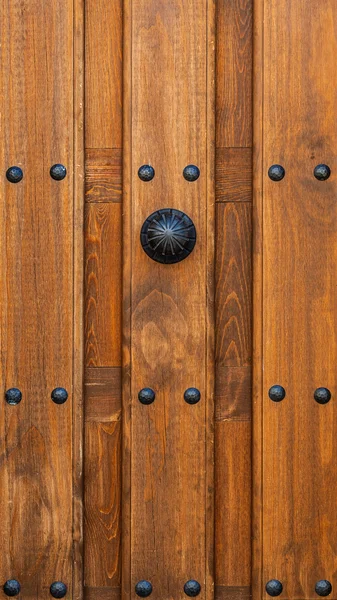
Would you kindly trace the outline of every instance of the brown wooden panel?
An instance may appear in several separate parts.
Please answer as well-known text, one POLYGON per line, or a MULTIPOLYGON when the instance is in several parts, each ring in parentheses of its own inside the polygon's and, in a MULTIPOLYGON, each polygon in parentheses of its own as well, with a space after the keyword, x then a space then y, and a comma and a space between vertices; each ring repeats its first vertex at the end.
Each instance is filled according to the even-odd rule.
POLYGON ((256 228, 263 240, 256 243, 255 366, 255 503, 254 598, 265 597, 265 582, 274 577, 283 583, 283 598, 298 599, 315 598, 315 583, 326 578, 333 584, 331 598, 337 598, 337 551, 335 543, 337 528, 334 492, 337 480, 336 391, 337 330, 336 261, 337 256, 336 153, 336 95, 337 7, 335 2, 320 0, 310 5, 303 0, 282 0, 276 3, 256 2, 256 60, 255 189, 256 228), (275 162, 284 165, 287 176, 276 184, 268 178, 268 167, 275 162), (314 179, 313 168, 319 163, 327 163, 332 169, 330 180, 323 182, 314 179), (332 399, 326 406, 316 403, 313 398, 314 390, 321 386, 331 389, 332 399), (272 384, 282 384, 286 390, 286 399, 279 403, 272 402, 267 395, 272 384))
POLYGON ((251 364, 251 280, 252 276, 251 261, 251 203, 229 203, 227 204, 218 204, 216 211, 216 320, 217 339, 216 344, 216 360, 217 366, 246 366, 251 364))
POLYGON ((213 550, 211 501, 212 497, 212 461, 211 422, 213 418, 211 333, 212 291, 212 238, 214 197, 212 172, 214 168, 212 141, 214 135, 212 82, 213 40, 211 32, 214 24, 213 5, 209 2, 159 2, 142 0, 136 3, 126 2, 125 61, 125 146, 124 183, 125 309, 124 465, 130 479, 124 479, 124 551, 123 598, 131 598, 137 580, 148 579, 153 584, 153 600, 165 597, 184 599, 184 583, 193 577, 202 584, 200 598, 213 598, 212 576, 213 550), (145 218, 155 210, 168 206, 186 211, 196 224, 198 240, 192 255, 184 261, 174 265, 163 265, 152 261, 142 250, 139 238, 140 230, 145 218), (157 176, 149 183, 142 182, 137 175, 138 167, 145 163, 153 164, 157 176), (138 402, 138 391, 144 387, 153 387, 157 399, 149 407, 138 402), (183 168, 190 163, 199 165, 201 176, 195 183, 187 182, 182 175, 183 168), (201 390, 201 401, 193 407, 184 402, 184 391, 192 385, 201 390))
POLYGON ((216 366, 215 407, 216 421, 228 420, 251 421, 251 366, 237 367, 216 366))
POLYGON ((81 431, 80 384, 82 369, 81 270, 74 263, 74 256, 81 261, 82 211, 83 196, 78 179, 83 181, 83 157, 81 149, 81 75, 82 71, 81 36, 81 3, 66 0, 60 4, 50 0, 43 2, 14 0, 3 4, 1 15, 0 107, 2 140, 0 151, 1 175, 0 179, 1 213, 0 237, 1 305, 1 391, 2 403, 0 425, 0 512, 2 547, 0 562, 0 577, 2 582, 12 578, 19 580, 24 598, 50 599, 49 585, 57 579, 68 585, 68 597, 80 598, 79 580, 81 523, 77 520, 81 515, 81 437, 77 439, 77 448, 72 455, 72 434, 81 431), (12 387, 19 387, 23 396, 20 405, 12 406, 4 402, 4 391, 12 387), (25 171, 23 180, 15 185, 6 181, 5 172, 12 165, 18 165, 25 171), (54 181, 49 174, 50 166, 60 162, 67 166, 67 177, 62 181, 54 181), (66 387, 69 395, 67 402, 59 406, 51 401, 51 391, 58 386, 66 387), (74 596, 72 588, 73 567, 77 570, 74 577, 74 596), (74 24, 78 35, 75 41, 73 33, 74 24), (75 324, 73 310, 79 317, 75 324), (74 555, 79 563, 74 567, 74 555))
POLYGON ((252 18, 253 0, 218 0, 217 5, 217 57, 216 80, 216 147, 250 147, 252 143, 252 18))
POLYGON ((85 60, 86 66, 85 89, 85 115, 86 119, 85 138, 86 148, 120 148, 122 144, 122 4, 122 0, 85 0, 85 60))
POLYGON ((86 202, 121 202, 122 190, 122 149, 86 149, 85 179, 85 198, 86 202))
POLYGON ((252 202, 252 148, 218 148, 216 151, 216 202, 252 202))
MULTIPOLYGON (((120 369, 92 368, 86 370, 85 403, 85 536, 84 552, 85 585, 94 588, 106 588, 101 593, 106 594, 111 592, 111 587, 118 586, 120 582, 120 545, 121 531, 120 522, 121 500, 121 388, 120 369)), ((86 589, 85 597, 92 596, 86 589)), ((102 597, 99 592, 97 597, 102 597)))
POLYGON ((121 365, 121 288, 122 250, 121 246, 122 216, 122 209, 121 204, 107 203, 86 204, 85 217, 85 353, 86 365, 90 367, 117 366, 121 365))
POLYGON ((120 588, 116 587, 105 587, 101 588, 97 587, 84 587, 84 596, 85 600, 119 600, 120 596, 120 588))
POLYGON ((250 587, 246 586, 237 587, 233 586, 229 586, 217 585, 215 588, 215 596, 216 600, 248 600, 251 596, 251 591, 250 587))

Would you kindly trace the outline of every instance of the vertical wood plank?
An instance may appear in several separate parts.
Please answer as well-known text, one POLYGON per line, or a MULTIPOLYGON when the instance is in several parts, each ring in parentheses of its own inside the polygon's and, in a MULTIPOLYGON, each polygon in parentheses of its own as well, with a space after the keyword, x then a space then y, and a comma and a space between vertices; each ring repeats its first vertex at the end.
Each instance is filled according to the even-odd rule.
POLYGON ((86 25, 85 42, 86 77, 85 81, 86 101, 85 115, 86 119, 85 142, 86 148, 121 148, 122 142, 122 9, 122 0, 86 0, 85 5, 85 21, 86 25))
POLYGON ((80 598, 82 593, 81 542, 81 470, 82 322, 81 315, 82 277, 81 260, 83 197, 80 186, 83 181, 82 111, 83 97, 82 2, 67 1, 59 5, 51 0, 44 2, 15 0, 3 5, 1 14, 0 121, 3 142, 0 149, 1 222, 0 230, 1 260, 1 367, 0 484, 2 491, 0 502, 3 547, 0 560, 1 582, 13 578, 20 581, 23 597, 50 598, 49 586, 56 580, 66 583, 69 597, 80 598), (19 184, 11 184, 5 179, 6 168, 16 164, 23 169, 24 177, 19 184), (17 387, 22 391, 22 401, 15 407, 4 402, 5 389, 17 387), (62 405, 53 404, 50 393, 57 386, 66 387, 69 399, 62 405), (68 176, 62 181, 54 181, 48 172, 54 163, 64 163, 68 176), (77 445, 73 453, 74 438, 77 445))
POLYGON ((214 193, 213 126, 213 4, 208 2, 164 3, 142 1, 134 3, 124 2, 126 24, 124 53, 125 109, 124 168, 125 260, 124 267, 125 287, 125 332, 124 365, 125 369, 124 398, 124 468, 129 478, 124 483, 124 527, 123 598, 130 598, 137 581, 146 579, 152 582, 154 599, 165 597, 184 598, 184 583, 195 578, 201 585, 200 598, 211 598, 213 594, 211 522, 208 518, 212 512, 212 436, 210 422, 213 418, 211 336, 208 311, 212 312, 212 284, 211 263, 213 268, 212 238, 214 193), (173 265, 154 263, 142 250, 139 238, 141 226, 149 213, 168 206, 187 212, 196 225, 198 240, 192 255, 183 262, 173 265), (153 164, 157 176, 149 183, 144 183, 137 176, 138 167, 147 163, 153 164), (138 392, 144 387, 152 387, 156 393, 156 401, 148 407, 138 402, 138 392), (184 391, 191 386, 201 389, 201 401, 193 407, 184 402, 184 391), (201 174, 197 182, 187 182, 182 175, 183 167, 192 163, 199 166, 201 174))
POLYGON ((337 349, 336 326, 337 311, 335 280, 337 250, 336 235, 336 135, 335 118, 337 103, 335 90, 337 38, 336 34, 337 12, 335 3, 319 1, 309 7, 303 0, 282 0, 278 3, 256 2, 257 32, 256 63, 262 74, 256 75, 255 160, 258 171, 255 193, 256 229, 263 239, 256 246, 256 272, 264 287, 256 289, 255 374, 256 427, 254 431, 256 504, 254 566, 254 597, 259 599, 266 582, 274 577, 283 583, 283 597, 301 599, 315 597, 315 583, 324 578, 332 583, 331 599, 337 596, 337 568, 335 504, 333 494, 337 478, 336 455, 336 357, 337 349), (275 163, 282 164, 287 172, 285 178, 277 183, 268 179, 268 168, 275 163), (315 389, 322 386, 329 388, 333 399, 326 405, 319 405, 313 398, 315 389), (312 172, 318 163, 329 164, 332 174, 328 181, 317 181, 312 172), (286 388, 286 398, 277 404, 269 399, 268 390, 275 383, 286 388))

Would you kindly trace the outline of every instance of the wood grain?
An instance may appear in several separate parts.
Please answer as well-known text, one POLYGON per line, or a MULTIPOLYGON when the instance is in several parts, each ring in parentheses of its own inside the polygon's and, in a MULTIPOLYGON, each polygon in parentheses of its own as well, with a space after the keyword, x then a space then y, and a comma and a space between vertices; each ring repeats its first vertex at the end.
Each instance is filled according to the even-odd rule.
POLYGON ((122 263, 122 209, 121 204, 109 203, 88 203, 85 208, 85 360, 88 367, 121 366, 121 311, 122 263))
POLYGON ((215 588, 215 596, 216 600, 249 600, 251 597, 251 590, 249 586, 225 586, 217 585, 215 588))
POLYGON ((217 5, 217 22, 216 101, 216 147, 250 147, 252 142, 252 18, 253 0, 218 0, 217 5))
POLYGON ((252 148, 218 148, 216 152, 216 202, 252 202, 252 148))
MULTIPOLYGON (((74 251, 79 258, 80 204, 79 182, 74 181, 74 148, 78 161, 76 177, 81 175, 81 148, 77 121, 74 146, 74 113, 80 120, 78 66, 74 69, 74 46, 77 61, 80 57, 80 45, 74 42, 74 23, 79 36, 81 29, 78 12, 74 21, 73 2, 67 0, 61 3, 14 0, 10 3, 3 3, 1 17, 0 107, 2 140, 0 152, 1 175, 0 179, 1 211, 0 239, 1 305, 1 386, 0 395, 3 400, 5 390, 14 386, 22 389, 23 399, 18 406, 10 406, 2 400, 0 424, 0 516, 2 531, 2 550, 0 560, 1 582, 14 577, 20 581, 24 598, 50 599, 49 585, 57 579, 68 585, 68 598, 72 597, 73 549, 80 560, 80 543, 75 544, 81 523, 73 523, 73 476, 76 495, 74 509, 79 519, 80 464, 72 460, 73 417, 76 430, 79 422, 78 379, 74 379, 74 356, 81 373, 79 346, 74 354, 74 339, 81 345, 81 328, 74 325, 73 306, 80 307, 82 301, 74 296, 74 277, 77 293, 81 288, 80 271, 74 267, 74 251), (68 173, 66 179, 60 182, 52 180, 49 174, 50 166, 57 162, 65 163, 68 173), (23 181, 15 185, 5 179, 6 168, 18 164, 24 171, 23 181), (51 402, 51 391, 58 386, 65 387, 70 395, 63 406, 51 402)), ((77 573, 75 597, 79 597, 77 573)))
POLYGON ((85 184, 86 202, 121 202, 122 190, 122 149, 86 149, 85 184))
POLYGON ((266 581, 275 577, 283 582, 284 598, 295 599, 315 598, 315 583, 325 578, 333 584, 331 598, 337 598, 337 572, 336 527, 334 491, 337 477, 336 454, 336 363, 337 341, 336 333, 337 305, 335 289, 335 277, 337 250, 336 163, 336 136, 335 119, 337 100, 335 91, 337 38, 336 34, 337 12, 336 3, 319 1, 309 7, 305 1, 282 0, 277 3, 257 2, 257 32, 256 61, 263 73, 260 78, 256 73, 256 119, 255 162, 257 169, 255 203, 256 227, 263 235, 260 245, 256 244, 256 275, 263 283, 261 308, 261 290, 257 288, 255 310, 256 335, 255 398, 256 407, 255 448, 255 502, 254 597, 259 599, 266 581), (331 167, 332 175, 327 182, 317 181, 313 175, 314 165, 324 162, 331 167), (270 402, 267 391, 276 382, 286 388, 286 399, 280 403, 270 402), (286 177, 276 184, 267 177, 268 167, 274 163, 284 164, 286 177), (323 385, 331 390, 332 400, 326 405, 318 405, 313 398, 314 389, 323 385))
POLYGON ((120 586, 121 496, 121 384, 120 369, 112 368, 92 368, 86 370, 85 401, 85 518, 85 585, 94 588, 106 588, 106 593, 110 592, 110 588, 120 586))
POLYGON ((86 148, 121 148, 122 144, 122 8, 123 4, 122 0, 86 0, 85 5, 85 60, 86 64, 85 95, 86 104, 85 109, 86 124, 85 133, 85 142, 86 148))
POLYGON ((206 120, 212 117, 212 88, 206 85, 214 79, 211 68, 213 49, 213 4, 208 2, 164 3, 141 1, 132 6, 126 1, 125 60, 125 115, 124 164, 125 264, 124 308, 125 322, 131 317, 131 328, 126 330, 124 356, 125 375, 124 396, 124 449, 125 466, 130 475, 129 483, 124 481, 123 507, 129 503, 123 518, 124 555, 123 598, 129 598, 137 581, 148 578, 153 584, 153 599, 165 597, 184 598, 184 583, 194 577, 202 586, 200 598, 213 598, 212 575, 213 550, 207 529, 212 493, 210 475, 212 471, 211 450, 206 451, 206 442, 210 444, 209 417, 213 406, 207 360, 207 292, 212 299, 210 264, 211 247, 207 246, 207 222, 210 236, 214 221, 212 209, 214 201, 213 179, 214 161, 206 159, 212 150, 214 131, 206 120), (155 263, 144 254, 139 242, 139 232, 144 219, 155 209, 171 206, 188 212, 196 226, 199 240, 192 255, 183 262, 169 266, 155 263), (152 406, 143 406, 137 399, 138 391, 145 386, 152 387, 158 396, 152 406), (148 185, 137 178, 138 167, 145 163, 154 164, 156 177, 148 185), (197 182, 189 183, 181 176, 184 166, 191 163, 198 165, 202 174, 197 182), (194 407, 183 402, 184 391, 192 385, 201 390, 202 400, 194 407), (131 331, 131 344, 127 339, 131 331))

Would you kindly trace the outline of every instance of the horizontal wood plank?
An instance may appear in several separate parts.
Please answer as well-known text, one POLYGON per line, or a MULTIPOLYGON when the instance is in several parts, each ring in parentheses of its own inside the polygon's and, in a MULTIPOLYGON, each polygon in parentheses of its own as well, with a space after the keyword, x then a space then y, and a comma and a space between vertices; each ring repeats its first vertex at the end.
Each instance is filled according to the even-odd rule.
POLYGON ((85 202, 122 202, 122 150, 118 148, 112 149, 106 149, 87 149, 85 160, 85 202))
POLYGON ((252 148, 218 148, 216 151, 216 202, 252 202, 252 148))

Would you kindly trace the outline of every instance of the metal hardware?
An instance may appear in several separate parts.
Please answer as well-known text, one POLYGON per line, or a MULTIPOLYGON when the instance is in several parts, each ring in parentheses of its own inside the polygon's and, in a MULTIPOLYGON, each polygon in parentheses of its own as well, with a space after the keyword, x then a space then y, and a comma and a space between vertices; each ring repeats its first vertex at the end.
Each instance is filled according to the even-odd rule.
POLYGON ((179 262, 188 257, 194 248, 196 241, 196 230, 192 220, 184 213, 178 210, 171 208, 165 208, 152 213, 145 221, 142 227, 140 238, 143 249, 148 256, 157 262, 165 264, 171 264, 179 262))
POLYGON ((184 591, 186 595, 190 597, 194 597, 198 596, 201 590, 201 586, 198 581, 194 580, 190 580, 185 583, 184 587, 184 591))
POLYGON ((314 400, 320 404, 325 404, 329 402, 331 398, 331 394, 330 390, 324 387, 321 387, 316 389, 314 393, 314 400))
POLYGON ((22 180, 23 176, 23 172, 21 168, 16 166, 12 166, 7 170, 6 175, 7 180, 12 183, 18 183, 22 180))
POLYGON ((8 596, 15 596, 19 594, 21 589, 20 583, 16 580, 12 579, 14 580, 7 580, 4 585, 3 587, 4 593, 8 596))
POLYGON ((281 401, 285 398, 286 394, 285 389, 280 385, 273 385, 269 390, 269 397, 272 401, 276 402, 280 402, 281 401))
POLYGON ((8 404, 12 405, 16 405, 20 403, 22 399, 22 394, 20 390, 16 388, 9 388, 5 393, 5 399, 8 404))
POLYGON ((200 171, 198 167, 194 165, 188 165, 184 168, 183 173, 183 175, 186 180, 190 182, 196 181, 199 177, 200 175, 200 171))
POLYGON ((268 175, 270 179, 277 182, 282 180, 284 178, 285 174, 285 170, 282 165, 276 164, 275 164, 270 167, 268 171, 268 175))
POLYGON ((55 598, 63 598, 67 593, 67 586, 62 582, 58 581, 51 583, 50 590, 50 594, 55 598))
POLYGON ((51 394, 51 398, 55 404, 61 404, 65 403, 68 398, 68 394, 66 390, 64 388, 58 387, 53 390, 51 394))
POLYGON ((152 591, 152 585, 149 581, 143 580, 141 581, 140 581, 136 584, 135 589, 136 594, 140 597, 147 597, 151 595, 152 591))
POLYGON ((283 585, 282 584, 279 580, 273 579, 269 581, 268 581, 265 587, 266 590, 269 595, 274 597, 278 596, 282 593, 283 589, 283 585))
POLYGON ((149 405, 154 402, 155 398, 155 392, 150 388, 143 388, 138 394, 138 398, 141 403, 145 405, 149 405))
POLYGON ((330 177, 331 173, 331 171, 328 165, 324 164, 320 164, 316 166, 314 170, 314 174, 315 178, 321 181, 325 181, 326 180, 330 177))
POLYGON ((315 588, 315 592, 320 596, 328 596, 332 591, 332 587, 331 583, 327 580, 321 580, 316 583, 315 588))
POLYGON ((187 403, 192 405, 197 403, 200 401, 201 395, 199 390, 195 388, 189 388, 185 391, 184 395, 184 399, 187 403))
POLYGON ((138 175, 141 180, 146 182, 150 181, 154 178, 155 174, 155 171, 153 167, 149 165, 143 165, 139 168, 138 173, 138 175))
POLYGON ((67 171, 65 166, 61 164, 55 164, 51 167, 50 171, 50 175, 53 179, 58 181, 62 180, 66 177, 67 171))

